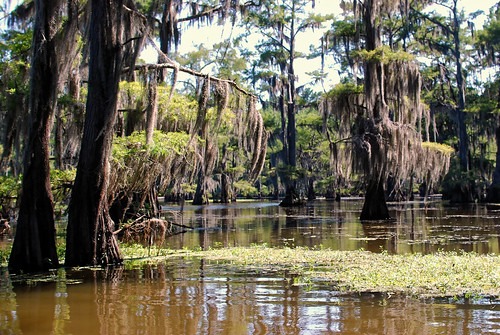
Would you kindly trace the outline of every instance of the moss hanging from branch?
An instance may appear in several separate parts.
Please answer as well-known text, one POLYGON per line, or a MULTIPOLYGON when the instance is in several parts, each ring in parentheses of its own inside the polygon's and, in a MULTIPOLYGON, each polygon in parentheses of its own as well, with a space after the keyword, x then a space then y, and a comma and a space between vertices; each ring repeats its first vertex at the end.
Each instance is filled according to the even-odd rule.
MULTIPOLYGON (((267 136, 264 129, 264 125, 261 115, 256 109, 256 98, 233 81, 214 77, 182 67, 167 56, 156 46, 152 38, 148 37, 149 42, 159 54, 164 63, 135 65, 134 69, 140 71, 144 70, 153 71, 163 69, 173 69, 173 83, 169 96, 169 102, 165 108, 169 108, 170 100, 174 95, 174 87, 179 72, 186 73, 197 78, 201 81, 201 88, 199 92, 196 119, 186 131, 191 135, 189 146, 194 148, 195 153, 190 170, 185 166, 182 171, 190 175, 187 179, 192 181, 196 178, 201 193, 218 186, 211 177, 217 166, 219 153, 218 138, 217 134, 224 127, 229 130, 229 137, 235 136, 238 140, 238 147, 248 158, 247 174, 249 179, 255 180, 260 173, 264 164, 267 145, 267 136), (234 114, 232 128, 227 123, 227 117, 234 114), (248 108, 242 108, 246 99, 248 108), (203 143, 199 143, 195 138, 200 138, 203 143)), ((236 159, 232 164, 238 164, 236 159)), ((199 195, 197 199, 203 199, 199 195)))
POLYGON ((350 84, 340 84, 325 95, 320 104, 325 131, 329 131, 339 139, 330 139, 330 145, 332 161, 331 166, 338 175, 342 174, 341 167, 348 159, 352 159, 353 172, 362 173, 375 179, 386 180, 390 174, 396 180, 404 181, 414 176, 431 184, 436 184, 449 169, 450 152, 446 150, 433 150, 438 144, 422 144, 420 125, 424 118, 428 128, 431 122, 429 110, 420 101, 421 79, 417 64, 399 59, 380 65, 384 68, 384 87, 387 115, 383 115, 379 122, 374 123, 366 104, 362 91, 362 87, 350 84), (328 121, 333 117, 336 121, 333 126, 328 121), (341 148, 337 145, 341 143, 347 144, 341 148))

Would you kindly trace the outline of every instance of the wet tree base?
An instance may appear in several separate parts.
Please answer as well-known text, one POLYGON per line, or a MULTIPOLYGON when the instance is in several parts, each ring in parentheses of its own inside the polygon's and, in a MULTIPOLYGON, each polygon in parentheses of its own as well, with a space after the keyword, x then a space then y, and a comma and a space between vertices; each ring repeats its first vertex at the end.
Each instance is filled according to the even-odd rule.
POLYGON ((487 202, 492 203, 500 204, 500 185, 491 185, 488 190, 488 192, 486 200, 487 202))
POLYGON ((382 181, 373 181, 368 184, 364 203, 360 217, 360 220, 368 220, 372 221, 387 220, 391 220, 391 219, 385 197, 385 193, 382 181))
POLYGON ((296 196, 292 196, 288 195, 280 202, 279 206, 282 207, 296 207, 305 206, 307 202, 305 199, 302 199, 296 196))

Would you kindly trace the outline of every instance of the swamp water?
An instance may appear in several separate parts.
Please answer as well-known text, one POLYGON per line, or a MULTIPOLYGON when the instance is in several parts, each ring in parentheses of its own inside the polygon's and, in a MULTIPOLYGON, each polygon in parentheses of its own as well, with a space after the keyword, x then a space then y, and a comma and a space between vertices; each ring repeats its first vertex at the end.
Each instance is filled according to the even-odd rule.
MULTIPOLYGON (((368 294, 344 296, 324 285, 295 285, 291 275, 242 271, 194 258, 166 259, 158 264, 134 268, 132 261, 126 267, 102 270, 88 269, 55 271, 48 277, 20 282, 0 270, 0 334, 489 334, 500 333, 500 302, 487 300, 473 301, 435 299, 427 301, 393 296, 368 294)), ((404 253, 460 250, 500 254, 500 211, 481 205, 462 207, 446 207, 439 202, 396 204, 390 207, 396 222, 361 224, 358 219, 361 207, 361 201, 347 200, 340 203, 317 200, 300 209, 284 209, 271 202, 242 202, 229 205, 212 204, 206 207, 184 206, 182 215, 179 206, 165 206, 166 216, 195 229, 169 238, 163 245, 172 249, 213 248, 259 244, 280 247, 308 246, 347 250, 365 249, 374 252, 404 253)))

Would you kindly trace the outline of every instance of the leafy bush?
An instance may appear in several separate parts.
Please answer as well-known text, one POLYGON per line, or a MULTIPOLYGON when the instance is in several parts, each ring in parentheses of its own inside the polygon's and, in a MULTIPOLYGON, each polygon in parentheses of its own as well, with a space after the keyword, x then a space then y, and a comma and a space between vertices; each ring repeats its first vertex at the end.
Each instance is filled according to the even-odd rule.
POLYGON ((245 197, 255 196, 259 194, 257 194, 257 189, 251 184, 248 181, 244 180, 241 180, 234 182, 234 187, 238 195, 245 197))
POLYGON ((5 219, 13 215, 16 206, 16 202, 21 188, 21 177, 4 176, 0 176, 0 212, 5 219))
POLYGON ((64 214, 67 208, 70 199, 72 186, 74 182, 76 175, 76 169, 62 170, 53 169, 50 171, 51 187, 52 191, 54 200, 54 207, 56 215, 60 217, 64 214))

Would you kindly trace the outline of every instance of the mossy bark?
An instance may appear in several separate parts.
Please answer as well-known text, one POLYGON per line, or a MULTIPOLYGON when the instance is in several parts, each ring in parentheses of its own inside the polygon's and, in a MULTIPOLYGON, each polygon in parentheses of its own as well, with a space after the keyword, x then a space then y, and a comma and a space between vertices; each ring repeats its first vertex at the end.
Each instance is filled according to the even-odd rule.
POLYGON ((50 135, 56 103, 57 86, 58 80, 56 46, 56 38, 53 32, 56 28, 61 4, 56 1, 49 3, 42 1, 35 1, 35 12, 36 10, 33 41, 33 57, 31 65, 30 98, 30 131, 25 150, 22 187, 16 233, 8 265, 11 272, 34 272, 46 270, 58 266, 58 260, 55 242, 55 229, 53 201, 50 182, 49 153, 50 135))

